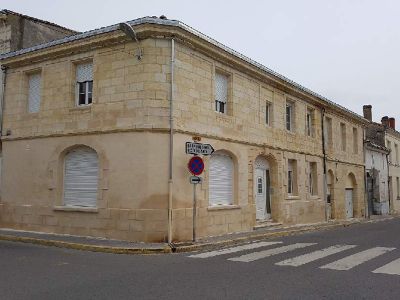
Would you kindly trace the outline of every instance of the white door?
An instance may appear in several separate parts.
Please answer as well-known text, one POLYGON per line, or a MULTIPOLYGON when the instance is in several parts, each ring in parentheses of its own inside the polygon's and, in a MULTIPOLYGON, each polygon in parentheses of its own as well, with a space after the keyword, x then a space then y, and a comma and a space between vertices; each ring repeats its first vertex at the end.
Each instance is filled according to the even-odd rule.
POLYGON ((346 189, 345 192, 345 199, 346 217, 348 219, 353 218, 353 189, 346 189))
POLYGON ((256 220, 265 220, 271 217, 270 205, 269 200, 269 174, 268 170, 257 168, 256 167, 255 178, 256 210, 256 220))

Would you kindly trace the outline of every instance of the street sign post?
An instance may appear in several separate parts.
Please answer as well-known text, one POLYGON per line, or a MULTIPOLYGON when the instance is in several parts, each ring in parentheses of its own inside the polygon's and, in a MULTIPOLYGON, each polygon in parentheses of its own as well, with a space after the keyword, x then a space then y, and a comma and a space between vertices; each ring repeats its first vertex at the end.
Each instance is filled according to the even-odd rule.
MULTIPOLYGON (((209 144, 204 144, 196 142, 186 142, 185 153, 195 155, 188 161, 188 168, 190 173, 195 175, 190 177, 190 183, 193 184, 193 233, 192 232, 193 241, 196 241, 196 225, 197 211, 196 190, 196 185, 202 182, 202 178, 197 176, 203 173, 204 167, 204 163, 201 157, 197 155, 203 155, 205 156, 210 155, 214 152, 214 148, 209 144)), ((199 141, 202 139, 199 137, 192 140, 199 141)))
POLYGON ((205 144, 190 142, 186 142, 186 154, 203 155, 208 156, 206 155, 210 155, 214 152, 214 148, 209 144, 205 144))

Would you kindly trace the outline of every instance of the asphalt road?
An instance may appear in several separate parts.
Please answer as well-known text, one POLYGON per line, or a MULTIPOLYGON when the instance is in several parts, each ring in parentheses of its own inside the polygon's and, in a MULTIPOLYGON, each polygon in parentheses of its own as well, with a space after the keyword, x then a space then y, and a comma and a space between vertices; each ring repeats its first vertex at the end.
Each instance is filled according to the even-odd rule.
POLYGON ((400 274, 400 248, 400 218, 371 224, 361 224, 333 230, 310 233, 284 238, 261 241, 222 253, 209 252, 156 255, 124 255, 96 253, 8 242, 0 242, 0 299, 192 299, 400 299, 400 275, 392 274, 373 273, 374 270, 400 274), (266 242, 280 242, 273 245, 261 244, 266 242), (205 258, 190 256, 200 254, 205 258), (392 266, 381 268, 392 262, 392 266))

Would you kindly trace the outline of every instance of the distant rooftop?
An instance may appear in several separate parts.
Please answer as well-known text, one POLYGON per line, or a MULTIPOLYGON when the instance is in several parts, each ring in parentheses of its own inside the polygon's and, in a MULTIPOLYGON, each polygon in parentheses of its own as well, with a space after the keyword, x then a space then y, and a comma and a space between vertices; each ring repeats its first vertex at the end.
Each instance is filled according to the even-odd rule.
POLYGON ((6 9, 2 9, 1 11, 0 9, 0 14, 11 15, 13 15, 21 17, 32 21, 38 23, 40 23, 53 26, 53 27, 57 27, 64 30, 65 31, 70 31, 72 35, 73 34, 77 34, 80 33, 80 32, 64 27, 54 23, 36 18, 26 15, 22 14, 6 9))

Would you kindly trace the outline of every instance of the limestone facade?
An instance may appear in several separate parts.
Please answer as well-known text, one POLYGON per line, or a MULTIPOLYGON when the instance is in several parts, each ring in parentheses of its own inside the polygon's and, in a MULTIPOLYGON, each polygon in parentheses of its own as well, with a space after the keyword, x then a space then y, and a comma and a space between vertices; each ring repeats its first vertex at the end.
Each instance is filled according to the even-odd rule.
POLYGON ((394 129, 390 128, 387 128, 385 138, 386 136, 386 145, 390 150, 389 159, 388 157, 389 165, 389 188, 391 207, 390 207, 393 212, 400 212, 400 158, 399 154, 400 140, 400 133, 394 129))
POLYGON ((173 241, 183 241, 192 239, 193 191, 187 166, 190 155, 185 154, 185 143, 196 137, 212 145, 216 152, 204 157, 205 167, 202 184, 197 186, 197 236, 202 237, 251 230, 258 222, 270 220, 287 224, 323 222, 327 217, 339 219, 365 216, 363 137, 365 119, 287 80, 278 74, 265 70, 199 33, 171 21, 148 18, 133 25, 141 44, 131 41, 119 30, 112 30, 13 56, 4 56, 2 62, 7 68, 7 79, 2 140, 4 157, 0 221, 1 226, 21 229, 105 237, 139 241, 166 241, 171 223, 173 241), (98 174, 96 207, 65 206, 65 159, 70 150, 83 147, 96 151, 98 161, 98 174), (76 69, 82 62, 93 65, 93 100, 90 105, 76 106, 76 69), (221 171, 231 176, 229 196, 222 205, 214 202, 211 178, 221 171), (28 113, 28 78, 33 72, 41 75, 40 108, 36 113, 28 113), (226 78, 226 100, 224 113, 216 111, 216 76, 226 78), (170 98, 173 102, 173 160, 169 165, 170 117, 170 98), (257 217, 260 192, 264 200, 264 215, 257 217), (172 196, 172 224, 168 218, 168 198, 172 196), (216 168, 217 162, 228 161, 230 170, 216 168), (139 47, 144 56, 137 58, 139 47), (349 198, 352 210, 349 215, 349 198), (267 200, 271 209, 265 208, 267 200), (172 167, 172 179, 168 175, 172 167))

